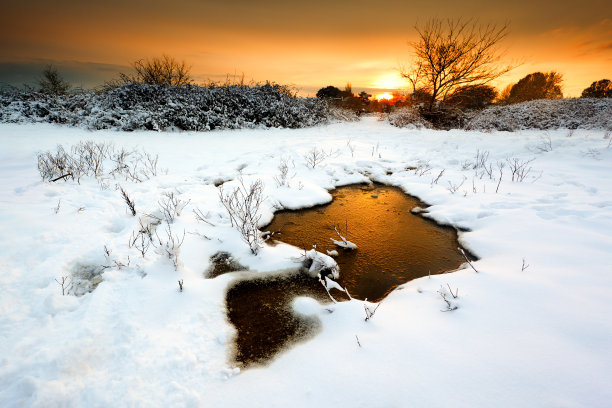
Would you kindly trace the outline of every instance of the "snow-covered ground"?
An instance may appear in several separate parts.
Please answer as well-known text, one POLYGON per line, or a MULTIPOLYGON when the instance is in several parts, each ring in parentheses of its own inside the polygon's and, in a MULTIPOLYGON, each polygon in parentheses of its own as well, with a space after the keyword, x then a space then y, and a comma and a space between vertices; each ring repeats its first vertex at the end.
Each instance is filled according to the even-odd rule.
MULTIPOLYGON (((494 132, 490 133, 399 129, 370 117, 359 121, 298 130, 246 130, 199 133, 173 133, 96 131, 42 124, 0 126, 0 406, 75 407, 169 406, 218 407, 608 407, 612 396, 612 145, 599 130, 494 132), (263 248, 254 256, 232 226, 214 184, 226 179, 223 189, 229 192, 241 174, 246 184, 259 178, 265 184, 261 223, 271 220, 274 207, 299 208, 331 200, 327 190, 339 185, 373 180, 396 185, 430 203, 429 217, 471 230, 460 234, 461 243, 481 259, 471 268, 408 282, 386 298, 367 323, 361 300, 324 307, 310 299, 296 299, 296 310, 318 316, 324 329, 313 340, 297 345, 264 368, 238 370, 229 359, 234 329, 226 322, 224 295, 232 276, 204 279, 210 256, 220 250, 229 251, 242 264, 262 272, 291 268, 299 250, 285 245, 263 248), (42 182, 36 167, 36 153, 85 141, 112 142, 115 147, 138 148, 159 156, 158 166, 168 170, 138 184, 119 177, 84 177, 78 182, 42 182), (158 202, 171 192, 188 204, 171 226, 174 236, 185 236, 176 267, 159 249, 150 248, 144 257, 128 243, 146 214, 159 214, 158 202), (115 185, 121 185, 135 202, 137 217, 132 216, 115 185), (289 165, 289 186, 277 186, 281 158, 289 165), (313 148, 324 151, 326 158, 311 169, 304 156, 312 156, 313 148), (71 277, 75 283, 70 295, 63 296, 56 279, 71 277), (525 164, 522 181, 511 181, 510 164, 525 164), (449 312, 439 292, 442 285, 456 309, 449 312), (93 292, 78 297, 71 293, 99 283, 93 292), (197 221, 194 208, 211 223, 197 221), (498 163, 505 163, 500 184, 498 163), (184 280, 184 291, 179 293, 177 280, 184 280), (447 292, 458 290, 457 300, 447 292)), ((383 246, 386 237, 374 236, 383 246)))

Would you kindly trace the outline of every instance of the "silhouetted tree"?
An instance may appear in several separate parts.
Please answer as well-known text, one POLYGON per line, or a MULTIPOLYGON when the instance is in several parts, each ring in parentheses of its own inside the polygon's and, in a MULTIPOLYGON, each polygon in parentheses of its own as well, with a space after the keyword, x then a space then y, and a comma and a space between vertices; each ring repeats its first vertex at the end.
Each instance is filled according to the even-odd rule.
POLYGON ((51 65, 47 65, 43 71, 42 78, 38 79, 38 83, 40 90, 40 92, 58 95, 64 94, 70 89, 71 85, 61 77, 57 69, 51 65))
POLYGON ((446 102, 459 108, 464 109, 481 109, 492 103, 497 96, 498 92, 495 88, 488 85, 477 85, 475 86, 466 86, 459 88, 448 98, 446 102))
POLYGON ((598 81, 593 82, 589 87, 583 90, 581 97, 584 98, 612 98, 612 81, 607 79, 603 79, 598 81))
POLYGON ((339 88, 332 86, 327 86, 327 87, 319 89, 316 94, 317 99, 318 98, 341 98, 342 92, 339 88))
POLYGON ((563 97, 561 86, 562 80, 562 75, 556 72, 552 71, 548 73, 537 72, 529 74, 514 84, 510 90, 507 103, 515 103, 538 99, 554 99, 563 97))
POLYGON ((401 70, 401 75, 410 81, 414 92, 419 89, 429 93, 430 97, 428 108, 431 112, 437 101, 444 101, 460 88, 469 85, 483 85, 497 78, 510 70, 512 66, 499 66, 501 56, 497 49, 497 45, 508 33, 508 25, 498 26, 494 24, 482 25, 472 20, 442 20, 435 18, 427 21, 422 27, 415 27, 419 35, 419 40, 410 44, 414 50, 414 62, 408 70, 401 70))
POLYGON ((358 96, 362 101, 362 102, 369 103, 370 99, 369 98, 373 95, 366 93, 368 92, 363 91, 359 93, 358 96))
POLYGON ((349 83, 347 83, 343 92, 342 90, 340 96, 343 100, 351 99, 349 98, 354 98, 354 95, 352 91, 352 85, 349 83))
POLYGON ((193 81, 190 75, 190 67, 184 61, 178 62, 175 58, 164 54, 162 57, 149 59, 142 59, 135 61, 132 65, 136 74, 130 74, 120 73, 120 77, 118 81, 113 81, 107 85, 114 86, 124 83, 141 83, 159 85, 184 86, 193 81))

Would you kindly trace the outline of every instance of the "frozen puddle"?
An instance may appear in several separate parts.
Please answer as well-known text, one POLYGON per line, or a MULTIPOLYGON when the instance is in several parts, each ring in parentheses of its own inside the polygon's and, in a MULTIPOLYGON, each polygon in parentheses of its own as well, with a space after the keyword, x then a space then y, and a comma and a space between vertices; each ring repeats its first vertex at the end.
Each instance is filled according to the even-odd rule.
MULTIPOLYGON (((275 239, 305 249, 311 249, 314 244, 319 252, 337 251, 335 258, 340 268, 340 278, 336 281, 355 298, 378 302, 396 287, 415 278, 457 269, 465 260, 457 249, 459 245, 455 228, 441 226, 410 211, 416 207, 426 207, 423 203, 396 188, 382 185, 353 185, 332 190, 333 201, 329 204, 303 210, 278 212, 266 230, 281 232, 274 235, 275 239), (331 239, 338 239, 334 226, 350 241, 357 245, 357 250, 338 248, 331 239)), ((241 366, 265 363, 291 343, 313 336, 320 326, 317 318, 298 315, 291 310, 292 300, 298 296, 310 296, 322 302, 329 302, 329 297, 319 282, 302 272, 265 275, 242 272, 240 277, 229 289, 226 297, 229 320, 238 330, 234 360, 241 366)), ((331 291, 337 300, 344 300, 339 291, 331 291)))

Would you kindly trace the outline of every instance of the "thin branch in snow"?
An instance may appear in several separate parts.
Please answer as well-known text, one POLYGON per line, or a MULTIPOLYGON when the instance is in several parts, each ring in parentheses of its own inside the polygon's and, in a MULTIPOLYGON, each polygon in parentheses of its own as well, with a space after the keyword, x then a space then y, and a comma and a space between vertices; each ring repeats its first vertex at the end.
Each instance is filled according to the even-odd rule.
POLYGON ((320 151, 318 148, 314 147, 304 156, 307 166, 313 169, 318 165, 323 162, 326 158, 326 153, 321 149, 320 151))
POLYGON ((193 209, 193 212, 197 221, 199 221, 203 222, 212 226, 214 226, 214 224, 208 220, 208 214, 206 215, 204 215, 202 211, 198 208, 194 208, 196 209, 193 209))
POLYGON ((176 218, 180 216, 184 208, 189 204, 191 200, 186 200, 188 201, 181 200, 175 192, 166 192, 162 195, 166 198, 164 198, 158 202, 160 211, 163 215, 165 220, 169 224, 173 223, 176 218))
POLYGON ((445 312, 452 311, 458 309, 458 306, 452 302, 448 299, 447 298, 447 294, 442 286, 441 286, 437 293, 441 296, 442 300, 446 303, 446 309, 440 311, 445 312))
POLYGON ((136 216, 135 204, 133 200, 129 197, 128 193, 121 187, 120 188, 121 194, 125 202, 133 216, 136 216))
POLYGON ((446 188, 453 194, 455 194, 464 183, 466 181, 467 177, 464 176, 462 181, 458 184, 453 184, 450 180, 448 181, 449 187, 446 188))
POLYGON ((65 296, 66 292, 72 287, 72 282, 70 278, 66 276, 61 276, 61 281, 56 278, 55 280, 60 286, 62 290, 62 296, 65 296))
POLYGON ((454 299, 458 298, 458 287, 454 293, 453 292, 449 284, 447 284, 448 288, 450 293, 454 299))
POLYGON ((351 143, 352 141, 350 138, 347 142, 347 146, 351 153, 351 157, 354 157, 355 150, 355 146, 351 143))
POLYGON ((471 266, 473 270, 477 273, 479 272, 473 265, 462 248, 460 247, 456 248, 458 249, 465 259, 469 265, 470 266, 471 266))
POLYGON ((526 261, 524 257, 522 260, 522 264, 521 271, 523 271, 527 269, 530 265, 526 263, 526 261))
POLYGON ((433 186, 433 184, 437 184, 440 179, 444 173, 445 171, 445 169, 442 169, 438 175, 438 176, 433 179, 432 178, 431 186, 433 186))
POLYGON ((499 172, 499 178, 498 183, 496 189, 496 194, 498 193, 500 185, 502 181, 503 177, 503 168, 505 167, 505 163, 503 162, 498 161, 497 164, 497 165, 499 172))
POLYGON ((535 158, 528 160, 522 160, 518 158, 507 158, 506 161, 508 164, 510 169, 513 182, 520 182, 524 181, 531 171, 533 167, 529 166, 528 168, 529 163, 534 162, 535 158))
POLYGON ((378 308, 382 302, 379 302, 373 310, 369 308, 368 307, 364 301, 364 308, 366 316, 365 319, 366 322, 370 320, 374 315, 378 308))

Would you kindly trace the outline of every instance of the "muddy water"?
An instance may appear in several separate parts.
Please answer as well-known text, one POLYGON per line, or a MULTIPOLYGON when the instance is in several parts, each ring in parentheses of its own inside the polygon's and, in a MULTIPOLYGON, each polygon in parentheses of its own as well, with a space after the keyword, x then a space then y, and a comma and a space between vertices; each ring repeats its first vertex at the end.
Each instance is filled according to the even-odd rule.
MULTIPOLYGON (((443 227, 410 212, 413 208, 424 204, 393 187, 375 185, 371 186, 348 186, 332 191, 333 200, 330 204, 305 210, 278 212, 266 230, 281 232, 274 235, 275 239, 306 249, 316 245, 319 251, 338 250, 336 260, 340 266, 340 283, 355 298, 379 301, 397 286, 416 278, 455 269, 465 261, 458 250, 457 234, 453 228, 443 227), (346 238, 358 246, 357 250, 346 250, 336 247, 330 238, 338 239, 332 225, 337 227, 346 238)), ((241 277, 229 288, 226 299, 229 320, 238 330, 234 359, 236 364, 246 366, 266 363, 278 353, 295 342, 305 340, 315 335, 321 324, 316 317, 305 317, 292 312, 291 305, 296 296, 310 296, 322 302, 330 302, 327 293, 318 281, 298 272, 264 276, 241 271, 241 277)), ((227 265, 232 262, 220 255, 219 260, 211 259, 214 265, 218 264, 221 272, 227 272, 227 265)), ((347 299, 339 291, 331 291, 338 301, 347 299)), ((213 268, 209 276, 217 275, 213 268)))
POLYGON ((424 207, 423 203, 396 188, 382 185, 364 186, 353 185, 332 191, 333 200, 330 204, 300 211, 285 211, 277 213, 266 230, 282 232, 274 235, 275 239, 309 250, 314 244, 320 252, 337 250, 340 254, 335 258, 340 267, 339 285, 347 288, 352 297, 377 301, 385 297, 392 289, 412 279, 455 269, 465 261, 457 249, 459 245, 455 229, 441 226, 410 211, 417 206, 424 207), (357 245, 357 250, 346 250, 336 247, 330 238, 339 239, 332 225, 337 227, 346 238, 357 245))
POLYGON ((238 333, 235 341, 234 360, 239 366, 264 364, 275 355, 293 343, 299 341, 304 341, 314 336, 318 332, 320 325, 319 319, 313 316, 303 316, 293 312, 292 303, 296 296, 307 296, 316 299, 321 303, 330 302, 326 292, 318 281, 301 272, 267 276, 256 274, 252 277, 240 280, 229 289, 226 299, 229 320, 237 329, 238 333))

